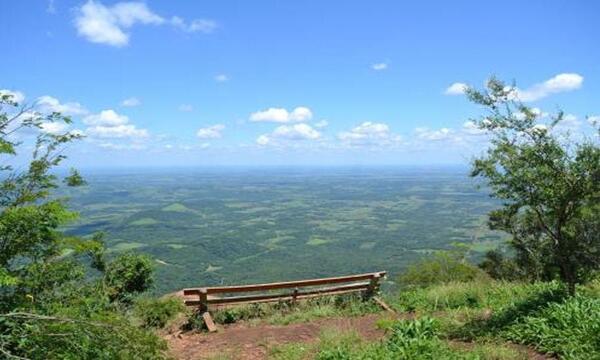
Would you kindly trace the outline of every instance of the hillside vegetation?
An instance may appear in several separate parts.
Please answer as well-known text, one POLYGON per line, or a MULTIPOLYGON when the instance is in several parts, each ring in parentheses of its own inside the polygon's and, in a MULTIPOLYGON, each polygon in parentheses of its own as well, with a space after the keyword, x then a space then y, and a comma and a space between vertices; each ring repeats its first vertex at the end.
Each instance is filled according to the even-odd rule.
MULTIPOLYGON (((162 192, 161 203, 151 209, 137 212, 135 202, 87 204, 100 211, 112 209, 96 217, 91 223, 73 225, 79 215, 68 209, 66 199, 54 194, 59 185, 68 188, 62 194, 90 192, 85 179, 74 169, 62 177, 52 171, 64 161, 63 148, 81 138, 80 133, 53 134, 42 130, 50 123, 70 123, 71 119, 58 113, 44 114, 15 102, 12 94, 0 94, 0 153, 8 164, 0 166, 0 357, 11 359, 168 359, 166 344, 156 330, 168 326, 184 311, 180 299, 147 297, 154 283, 154 267, 162 266, 162 282, 197 281, 197 274, 209 284, 222 282, 223 276, 253 282, 277 275, 279 279, 371 269, 387 264, 402 275, 388 283, 387 300, 404 319, 386 318, 378 324, 388 335, 378 343, 359 339, 355 334, 325 334, 317 344, 287 344, 271 349, 270 356, 283 359, 510 359, 529 356, 521 344, 564 359, 600 359, 600 149, 597 138, 573 141, 557 127, 564 115, 560 112, 544 125, 538 113, 520 103, 512 88, 492 78, 485 91, 466 90, 469 98, 489 111, 475 126, 489 134, 492 143, 484 155, 473 162, 472 177, 481 178, 495 201, 477 202, 481 195, 444 188, 447 196, 410 194, 421 191, 421 178, 413 178, 409 188, 396 189, 395 182, 382 177, 377 188, 361 188, 370 181, 369 177, 340 186, 335 177, 328 179, 330 187, 316 190, 304 200, 294 194, 303 189, 301 179, 273 189, 278 195, 265 191, 265 185, 227 186, 226 192, 245 199, 241 202, 220 194, 180 203, 180 197, 190 195, 186 190, 162 192), (105 234, 91 232, 102 228, 119 230, 107 249, 105 234), (26 168, 16 154, 21 150, 32 151, 26 168), (442 231, 427 235, 421 230, 428 225, 442 231), (402 217, 409 213, 418 215, 411 224, 402 217), (503 238, 508 246, 496 250, 503 238), (395 234, 404 234, 399 245, 395 234), (154 257, 131 251, 145 251, 154 257), (203 237, 195 238, 201 228, 203 237), (489 212, 486 227, 484 213, 489 212)), ((218 312, 214 316, 220 324, 246 320, 284 324, 311 321, 317 318, 358 316, 377 311, 374 305, 352 297, 312 301, 299 305, 251 306, 218 312)), ((192 314, 182 329, 197 330, 203 327, 198 314, 192 314)), ((124 198, 128 190, 95 195, 124 198)), ((157 193, 153 187, 141 188, 138 197, 157 193)), ((437 186, 449 182, 441 177, 437 186)), ((98 198, 83 196, 84 202, 98 198)))
MULTIPOLYGON (((505 359, 528 359, 532 356, 567 359, 600 359, 600 278, 579 286, 577 296, 569 296, 568 288, 559 282, 533 282, 494 280, 475 266, 456 258, 451 253, 413 265, 413 270, 422 269, 421 273, 409 272, 401 276, 402 290, 382 295, 387 303, 398 313, 395 317, 384 313, 373 302, 364 302, 360 297, 348 296, 312 300, 295 304, 256 305, 242 306, 215 312, 215 320, 222 325, 242 321, 259 327, 263 324, 285 325, 292 323, 310 323, 322 318, 339 317, 358 317, 368 314, 381 313, 381 318, 376 326, 386 331, 382 340, 366 341, 355 332, 324 331, 319 341, 311 344, 300 342, 270 346, 268 350, 269 358, 278 359, 505 359), (420 274, 446 273, 448 263, 454 269, 463 268, 451 274, 452 279, 424 281, 420 274)), ((202 323, 193 314, 191 318, 196 327, 202 330, 202 323)), ((222 354, 217 358, 224 359, 230 358, 222 354)))
POLYGON ((565 359, 600 359, 600 283, 596 282, 580 289, 582 294, 570 298, 566 296, 566 289, 555 283, 544 283, 528 284, 492 281, 482 282, 473 282, 440 284, 403 292, 389 297, 388 301, 397 311, 411 311, 415 319, 381 321, 380 325, 388 331, 385 339, 375 342, 362 341, 351 334, 327 334, 317 345, 289 344, 271 349, 271 357, 278 359, 505 359, 528 358, 527 351, 510 343, 526 345, 539 352, 565 359))

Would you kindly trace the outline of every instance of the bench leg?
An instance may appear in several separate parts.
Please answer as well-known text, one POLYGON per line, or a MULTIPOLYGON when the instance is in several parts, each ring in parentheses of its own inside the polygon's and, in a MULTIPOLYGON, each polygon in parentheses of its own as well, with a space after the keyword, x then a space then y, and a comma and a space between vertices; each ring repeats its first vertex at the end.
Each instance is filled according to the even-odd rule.
POLYGON ((205 311, 202 315, 202 317, 209 332, 216 332, 217 330, 217 328, 209 312, 207 311, 205 311))

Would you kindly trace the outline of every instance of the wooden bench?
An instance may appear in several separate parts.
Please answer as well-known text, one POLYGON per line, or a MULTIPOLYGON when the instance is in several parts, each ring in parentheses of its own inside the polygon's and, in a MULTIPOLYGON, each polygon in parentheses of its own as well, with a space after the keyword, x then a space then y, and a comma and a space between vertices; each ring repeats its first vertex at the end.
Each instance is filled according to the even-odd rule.
MULTIPOLYGON (((190 288, 182 290, 185 296, 192 297, 185 300, 185 306, 198 306, 209 331, 217 331, 209 311, 209 306, 225 306, 269 302, 294 301, 329 295, 335 295, 359 292, 363 294, 363 299, 370 299, 378 292, 381 279, 385 277, 386 271, 378 272, 355 275, 305 280, 273 283, 233 286, 204 287, 200 288, 190 288), (249 295, 231 296, 238 293, 254 293, 249 295), (275 290, 289 290, 273 293, 267 293, 275 290)), ((376 299, 378 303, 381 301, 376 299)))

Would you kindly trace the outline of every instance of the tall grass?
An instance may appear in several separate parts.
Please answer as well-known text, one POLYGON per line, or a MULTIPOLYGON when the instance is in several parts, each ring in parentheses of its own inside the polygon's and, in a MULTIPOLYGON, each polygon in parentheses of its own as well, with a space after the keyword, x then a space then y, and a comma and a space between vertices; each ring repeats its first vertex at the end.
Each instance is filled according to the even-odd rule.
POLYGON ((505 360, 525 359, 526 355, 508 347, 495 345, 491 346, 480 345, 468 348, 453 347, 439 337, 440 329, 438 322, 428 317, 415 320, 400 320, 390 326, 388 339, 378 342, 365 342, 354 332, 339 334, 332 332, 326 332, 322 335, 318 344, 313 345, 289 344, 276 347, 271 350, 270 358, 279 360, 288 359, 296 360, 305 359, 330 360, 368 360, 413 359, 469 360, 488 359, 505 360))
POLYGON ((580 295, 566 300, 561 303, 552 303, 537 314, 524 317, 500 333, 501 337, 520 343, 533 345, 541 351, 558 354, 564 359, 600 359, 600 298, 589 298, 580 295))
POLYGON ((277 325, 286 325, 292 323, 297 323, 310 321, 315 319, 329 317, 345 317, 358 316, 381 311, 380 306, 371 301, 365 301, 358 295, 348 294, 350 295, 331 296, 299 301, 294 303, 288 301, 268 304, 252 304, 218 309, 211 311, 214 321, 219 324, 230 324, 240 321, 244 321, 266 323, 277 325))
POLYGON ((562 287, 556 282, 530 284, 515 282, 491 281, 453 282, 399 292, 397 296, 389 299, 392 306, 399 311, 409 311, 426 312, 443 311, 451 309, 488 309, 494 311, 509 307, 522 300, 534 297, 538 294, 549 291, 557 291, 562 287))

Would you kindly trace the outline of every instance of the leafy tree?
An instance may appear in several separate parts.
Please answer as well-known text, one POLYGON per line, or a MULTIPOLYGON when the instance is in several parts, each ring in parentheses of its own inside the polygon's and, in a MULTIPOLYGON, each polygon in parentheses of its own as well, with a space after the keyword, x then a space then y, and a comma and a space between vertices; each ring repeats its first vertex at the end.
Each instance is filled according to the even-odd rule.
POLYGON ((61 179, 51 171, 63 162, 65 147, 81 137, 78 133, 53 134, 43 131, 46 123, 53 122, 71 123, 71 119, 58 113, 45 115, 35 111, 35 107, 19 106, 10 94, 0 93, 0 156, 2 160, 0 168, 0 358, 19 359, 163 359, 164 343, 151 332, 132 325, 118 300, 148 288, 151 270, 148 259, 130 255, 106 263, 102 235, 96 235, 88 239, 67 236, 60 231, 61 226, 76 218, 76 214, 67 209, 65 200, 51 196, 52 191, 62 182, 67 186, 79 186, 86 183, 75 169, 61 179), (31 157, 27 157, 16 150, 33 146, 31 157), (96 271, 107 272, 105 276, 91 277, 89 263, 96 271), (112 296, 115 291, 120 295, 116 299, 112 296))
POLYGON ((547 124, 543 123, 540 113, 519 101, 516 86, 509 86, 493 77, 483 91, 468 89, 467 94, 470 100, 487 108, 488 114, 474 122, 490 135, 491 143, 486 153, 473 161, 471 176, 485 179, 494 197, 502 200, 502 207, 489 214, 490 229, 505 231, 511 235, 510 243, 516 252, 516 261, 532 278, 539 279, 558 277, 567 285, 570 294, 574 294, 576 284, 585 281, 592 271, 600 266, 600 171, 600 150, 597 137, 574 140, 573 135, 560 129, 565 115, 559 111, 547 124))
POLYGON ((141 293, 149 289, 153 281, 152 274, 153 268, 151 259, 143 255, 129 253, 120 256, 110 263, 105 274, 105 282, 109 289, 109 294, 112 300, 119 300, 123 302, 129 302, 132 296, 136 294, 141 293))
POLYGON ((527 277, 522 267, 518 266, 515 260, 506 256, 498 249, 487 251, 483 260, 479 263, 479 267, 494 279, 515 280, 519 280, 527 277))

